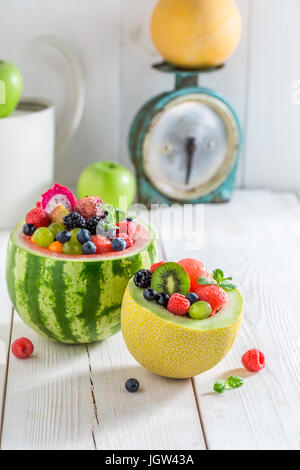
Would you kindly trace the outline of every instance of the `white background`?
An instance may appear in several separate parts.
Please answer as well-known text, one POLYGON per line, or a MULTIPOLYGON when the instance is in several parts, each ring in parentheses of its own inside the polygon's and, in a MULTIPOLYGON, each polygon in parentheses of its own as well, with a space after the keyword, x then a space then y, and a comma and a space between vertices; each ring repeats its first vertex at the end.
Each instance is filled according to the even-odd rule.
MULTIPOLYGON (((76 54, 83 68, 87 90, 87 101, 83 122, 77 135, 64 154, 57 157, 56 166, 56 179, 66 184, 75 183, 82 169, 88 164, 96 160, 116 160, 130 166, 126 143, 129 126, 136 111, 150 97, 172 87, 172 77, 151 70, 150 65, 160 59, 151 42, 149 32, 150 15, 157 0, 27 0, 0 0, 0 58, 16 62, 23 70, 25 81, 24 94, 49 98, 56 102, 58 133, 63 125, 63 117, 70 105, 70 93, 67 73, 60 57, 50 50, 28 54, 26 47, 33 38, 48 34, 55 35, 67 42, 76 54)), ((300 188, 300 154, 299 150, 300 106, 292 102, 293 83, 300 79, 299 25, 300 9, 300 0, 237 0, 243 19, 243 36, 238 49, 223 71, 203 76, 201 84, 218 90, 231 102, 239 114, 244 131, 244 146, 238 181, 238 186, 250 188, 269 188, 277 190, 296 190, 300 188)))

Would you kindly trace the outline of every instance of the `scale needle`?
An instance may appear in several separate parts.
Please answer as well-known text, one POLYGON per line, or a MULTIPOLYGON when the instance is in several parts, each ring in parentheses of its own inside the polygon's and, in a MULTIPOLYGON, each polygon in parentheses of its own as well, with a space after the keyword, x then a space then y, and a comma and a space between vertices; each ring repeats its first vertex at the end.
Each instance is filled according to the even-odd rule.
POLYGON ((195 142, 195 138, 193 137, 188 137, 186 140, 185 150, 187 155, 187 171, 186 175, 185 184, 188 185, 190 178, 193 160, 194 153, 196 148, 195 142))

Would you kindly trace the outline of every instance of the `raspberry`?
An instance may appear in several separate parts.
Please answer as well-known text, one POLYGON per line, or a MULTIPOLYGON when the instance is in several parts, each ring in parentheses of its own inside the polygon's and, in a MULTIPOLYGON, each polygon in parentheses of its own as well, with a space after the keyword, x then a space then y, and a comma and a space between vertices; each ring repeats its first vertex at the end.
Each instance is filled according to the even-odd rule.
POLYGON ((14 341, 12 345, 11 350, 14 356, 20 359, 25 359, 31 356, 34 350, 34 348, 33 343, 27 338, 23 337, 14 341))
POLYGON ((126 243, 126 248, 131 248, 129 247, 133 246, 133 241, 132 237, 131 237, 127 234, 125 233, 123 233, 118 235, 122 238, 123 238, 126 243))
POLYGON ((186 297, 180 294, 176 293, 174 293, 170 298, 167 307, 168 311, 169 311, 176 315, 182 316, 188 313, 190 307, 190 303, 186 298, 186 297))
POLYGON ((226 303, 227 299, 227 295, 223 289, 217 285, 213 284, 209 285, 200 285, 195 289, 195 293, 198 295, 199 301, 206 301, 211 305, 212 311, 211 315, 213 315, 226 303))
POLYGON ((265 366, 265 358, 264 354, 260 351, 256 349, 253 349, 249 350, 243 355, 241 360, 243 365, 248 371, 253 372, 258 372, 264 368, 265 366))
POLYGON ((150 270, 153 272, 154 272, 156 268, 165 263, 165 261, 161 261, 161 262, 156 263, 151 266, 150 270))
POLYGON ((197 282, 198 278, 203 276, 204 277, 211 278, 210 274, 205 267, 203 263, 195 259, 186 258, 178 262, 185 270, 189 276, 190 278, 191 284, 190 291, 194 293, 195 289, 200 285, 197 282))
POLYGON ((27 213, 25 219, 26 223, 34 225, 37 228, 44 227, 48 227, 50 221, 48 213, 41 208, 37 207, 27 213))
POLYGON ((94 235, 91 237, 91 241, 95 244, 96 248, 96 253, 98 254, 102 254, 110 252, 112 252, 111 241, 111 240, 104 236, 98 235, 94 235))
POLYGON ((129 235, 131 237, 133 237, 136 231, 136 227, 137 228, 135 223, 131 221, 126 220, 116 224, 119 227, 118 232, 118 234, 122 234, 125 233, 129 235))

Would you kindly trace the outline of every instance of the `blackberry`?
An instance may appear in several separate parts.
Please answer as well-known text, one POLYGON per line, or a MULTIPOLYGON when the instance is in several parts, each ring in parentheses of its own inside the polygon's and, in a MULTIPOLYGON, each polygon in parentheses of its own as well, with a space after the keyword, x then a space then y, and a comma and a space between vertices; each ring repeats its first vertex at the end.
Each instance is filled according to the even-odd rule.
POLYGON ((133 280, 136 286, 142 288, 146 288, 150 287, 151 283, 152 276, 152 272, 149 270, 143 269, 136 272, 136 273, 133 280))
POLYGON ((86 222, 86 227, 92 235, 96 235, 96 228, 101 219, 100 217, 94 216, 89 218, 88 218, 86 222))
POLYGON ((68 215, 64 217, 64 225, 68 228, 66 229, 71 230, 75 228, 86 228, 86 222, 83 216, 82 216, 78 213, 73 211, 68 214, 68 215))

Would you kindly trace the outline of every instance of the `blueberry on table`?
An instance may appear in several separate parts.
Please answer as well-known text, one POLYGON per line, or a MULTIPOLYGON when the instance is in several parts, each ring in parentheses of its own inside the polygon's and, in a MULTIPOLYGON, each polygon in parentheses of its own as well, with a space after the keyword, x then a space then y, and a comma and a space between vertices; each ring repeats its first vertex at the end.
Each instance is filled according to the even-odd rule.
POLYGON ((147 288, 147 289, 143 291, 145 292, 143 294, 145 299, 149 301, 153 301, 155 300, 157 295, 156 291, 150 288, 147 288))
POLYGON ((86 241, 82 246, 82 250, 84 254, 88 254, 88 255, 97 253, 96 252, 96 246, 93 242, 89 241, 86 241))
POLYGON ((133 378, 129 379, 128 379, 125 384, 125 387, 128 392, 133 393, 137 392, 139 388, 139 381, 137 379, 133 378))
POLYGON ((82 245, 87 242, 91 240, 91 233, 86 229, 80 229, 77 234, 77 239, 82 245))
POLYGON ((32 236, 36 229, 36 227, 32 224, 24 224, 23 227, 23 233, 27 236, 32 236))
POLYGON ((64 230, 60 232, 56 235, 56 241, 57 241, 63 244, 69 242, 71 238, 71 233, 66 230, 64 230))

